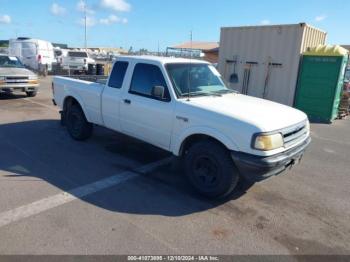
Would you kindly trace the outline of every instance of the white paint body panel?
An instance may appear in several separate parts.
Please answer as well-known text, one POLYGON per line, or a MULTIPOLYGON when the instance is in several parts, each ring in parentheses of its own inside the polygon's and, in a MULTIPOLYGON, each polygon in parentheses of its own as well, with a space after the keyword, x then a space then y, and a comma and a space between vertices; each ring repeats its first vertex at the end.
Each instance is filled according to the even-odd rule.
MULTIPOLYGON (((114 89, 108 86, 108 80, 106 86, 95 83, 61 77, 54 77, 54 98, 59 107, 63 108, 65 98, 72 96, 79 102, 83 109, 89 122, 106 127, 142 140, 178 155, 184 140, 191 135, 201 134, 210 136, 218 140, 230 150, 265 156, 284 152, 284 148, 266 152, 251 149, 252 135, 261 132, 270 132, 291 127, 307 121, 307 116, 300 111, 287 106, 256 98, 237 94, 230 94, 219 97, 210 96, 193 98, 189 100, 182 98, 177 98, 165 69, 165 63, 188 63, 189 60, 172 58, 142 57, 120 57, 117 61, 126 61, 130 63, 121 89, 114 89), (171 102, 164 102, 128 93, 134 67, 139 62, 158 65, 163 73, 168 86, 171 98, 171 102), (125 99, 130 100, 131 104, 124 103, 125 99)), ((191 61, 195 63, 204 63, 203 61, 191 61)))

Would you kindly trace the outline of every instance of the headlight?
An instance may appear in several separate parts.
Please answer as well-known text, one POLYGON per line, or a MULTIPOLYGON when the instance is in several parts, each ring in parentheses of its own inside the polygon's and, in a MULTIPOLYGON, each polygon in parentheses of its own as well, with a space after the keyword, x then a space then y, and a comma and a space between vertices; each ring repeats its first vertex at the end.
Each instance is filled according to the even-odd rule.
POLYGON ((278 133, 276 134, 266 135, 264 134, 258 135, 254 137, 253 144, 254 149, 265 151, 267 151, 277 149, 283 147, 284 145, 282 134, 278 133))
POLYGON ((30 75, 28 79, 31 80, 38 80, 38 77, 36 75, 32 75, 31 77, 30 75))
POLYGON ((29 84, 38 84, 38 77, 35 75, 31 75, 33 76, 29 76, 28 81, 29 84))
POLYGON ((311 132, 310 123, 308 120, 306 124, 306 129, 309 134, 310 130, 311 132))

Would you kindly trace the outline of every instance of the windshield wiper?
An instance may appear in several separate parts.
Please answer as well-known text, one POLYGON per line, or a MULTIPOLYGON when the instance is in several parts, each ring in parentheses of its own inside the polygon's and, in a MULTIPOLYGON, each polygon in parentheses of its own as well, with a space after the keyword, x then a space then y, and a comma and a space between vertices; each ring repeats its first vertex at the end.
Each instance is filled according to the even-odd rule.
POLYGON ((180 97, 185 97, 183 98, 190 97, 206 96, 212 96, 221 97, 221 95, 216 93, 208 92, 191 92, 188 94, 189 93, 185 94, 181 94, 183 95, 180 97))
POLYGON ((239 93, 233 90, 227 89, 221 89, 223 90, 214 91, 215 93, 220 94, 224 94, 235 93, 239 93))

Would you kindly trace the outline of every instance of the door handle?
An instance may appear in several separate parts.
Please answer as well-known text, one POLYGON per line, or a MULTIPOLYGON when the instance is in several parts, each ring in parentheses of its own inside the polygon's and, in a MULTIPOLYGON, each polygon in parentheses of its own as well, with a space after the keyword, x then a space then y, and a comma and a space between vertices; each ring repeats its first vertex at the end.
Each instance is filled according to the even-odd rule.
POLYGON ((127 104, 131 104, 131 101, 128 99, 124 99, 124 103, 127 104))

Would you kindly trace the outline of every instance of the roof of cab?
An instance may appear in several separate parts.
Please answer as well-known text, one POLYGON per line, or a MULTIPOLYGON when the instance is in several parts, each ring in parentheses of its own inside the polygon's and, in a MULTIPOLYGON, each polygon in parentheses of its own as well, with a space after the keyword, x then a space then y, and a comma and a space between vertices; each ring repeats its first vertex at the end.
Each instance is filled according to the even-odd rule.
POLYGON ((136 61, 141 61, 148 62, 146 61, 158 62, 162 64, 173 63, 203 63, 208 64, 208 62, 200 60, 193 59, 189 59, 170 57, 150 56, 120 56, 116 59, 119 60, 126 60, 133 61, 138 60, 136 61))

